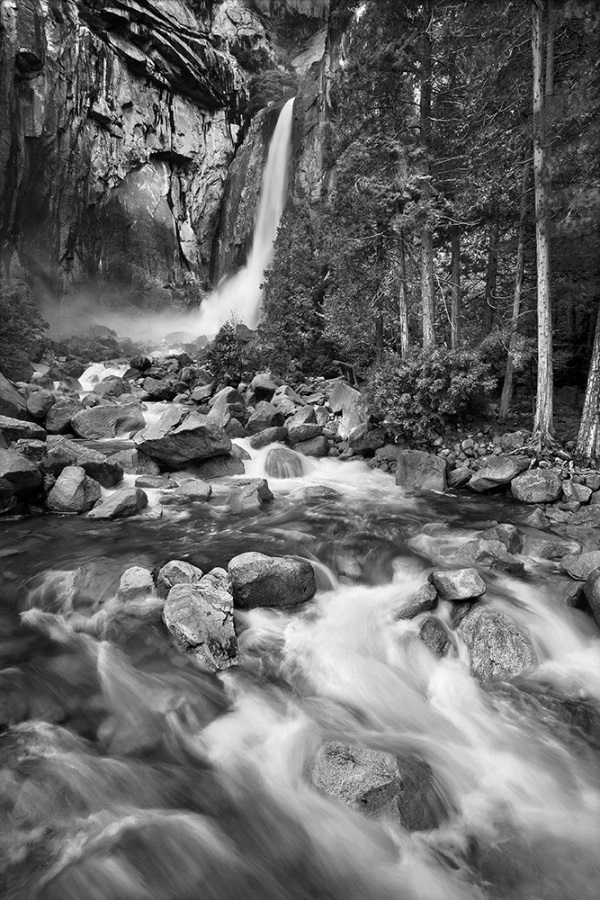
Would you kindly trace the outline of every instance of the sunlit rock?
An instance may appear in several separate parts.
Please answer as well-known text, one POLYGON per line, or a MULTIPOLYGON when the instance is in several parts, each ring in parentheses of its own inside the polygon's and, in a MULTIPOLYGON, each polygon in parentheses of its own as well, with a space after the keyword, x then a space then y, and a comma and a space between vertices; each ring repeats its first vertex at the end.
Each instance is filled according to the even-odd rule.
POLYGON ((101 489, 99 484, 87 475, 82 467, 70 465, 62 470, 48 496, 46 502, 48 508, 53 512, 72 513, 84 513, 90 511, 101 496, 101 489))
POLYGON ((513 675, 538 664, 538 658, 528 634, 508 616, 499 610, 477 603, 468 613, 456 629, 468 648, 472 674, 479 680, 484 682, 494 678, 500 678, 513 675))
POLYGON ((506 549, 505 544, 498 540, 477 539, 462 544, 454 556, 454 561, 469 562, 486 568, 499 570, 512 574, 521 574, 524 570, 524 564, 506 549))
POLYGON ((88 440, 110 438, 122 435, 129 435, 143 428, 145 424, 145 420, 141 410, 126 405, 112 406, 102 406, 86 409, 75 414, 71 421, 71 427, 78 436, 88 440))
POLYGON ((436 588, 431 584, 423 584, 410 599, 409 598, 395 614, 395 619, 411 619, 425 612, 430 611, 436 607, 438 602, 438 596, 436 588))
POLYGON ((560 497, 562 490, 562 482, 560 477, 553 469, 532 469, 517 476, 511 482, 511 491, 516 500, 526 503, 552 503, 560 497))
POLYGON ((159 462, 164 468, 175 469, 193 462, 228 454, 231 450, 231 441, 222 428, 208 421, 207 417, 193 411, 189 412, 175 407, 169 407, 156 424, 147 427, 135 435, 134 439, 137 449, 159 462))
POLYGON ((180 560, 172 560, 164 565, 159 571, 156 580, 156 589, 159 597, 163 598, 167 597, 171 588, 178 584, 196 584, 201 580, 204 574, 202 570, 188 562, 180 560))
POLYGON ((569 574, 574 579, 581 581, 587 581, 589 577, 600 565, 600 550, 583 553, 565 555, 560 561, 561 568, 569 574))
POLYGON ((399 798, 401 786, 400 772, 396 758, 391 754, 356 746, 335 742, 328 742, 319 750, 312 765, 311 778, 312 782, 319 792, 342 801, 373 819, 382 816, 400 821, 399 798))
POLYGON ((483 596, 486 591, 486 584, 476 570, 471 568, 444 571, 438 570, 431 573, 431 579, 441 600, 461 601, 474 599, 483 596))
POLYGON ((510 524, 500 523, 489 528, 481 533, 481 538, 485 540, 498 541, 503 544, 510 553, 520 553, 523 548, 523 542, 521 533, 515 526, 510 524))
POLYGON ((306 560, 289 557, 277 558, 254 552, 248 552, 235 557, 229 562, 228 570, 231 577, 233 594, 236 605, 245 608, 263 606, 285 608, 301 604, 312 598, 316 591, 316 584, 314 570, 311 564, 306 560))
POLYGON ((135 566, 127 569, 121 577, 117 594, 117 598, 123 602, 127 602, 140 599, 153 593, 154 589, 154 583, 151 570, 143 567, 135 566))

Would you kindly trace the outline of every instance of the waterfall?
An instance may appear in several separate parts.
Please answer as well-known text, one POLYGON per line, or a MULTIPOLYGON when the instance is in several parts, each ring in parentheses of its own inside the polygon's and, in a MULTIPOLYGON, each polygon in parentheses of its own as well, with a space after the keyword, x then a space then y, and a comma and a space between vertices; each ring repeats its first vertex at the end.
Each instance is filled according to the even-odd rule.
POLYGON ((200 310, 198 326, 205 333, 215 333, 225 321, 232 318, 252 328, 257 326, 260 318, 262 299, 261 286, 264 272, 273 259, 273 247, 286 198, 294 98, 290 98, 281 110, 270 145, 264 171, 258 208, 256 216, 252 246, 244 267, 219 287, 205 302, 200 310))

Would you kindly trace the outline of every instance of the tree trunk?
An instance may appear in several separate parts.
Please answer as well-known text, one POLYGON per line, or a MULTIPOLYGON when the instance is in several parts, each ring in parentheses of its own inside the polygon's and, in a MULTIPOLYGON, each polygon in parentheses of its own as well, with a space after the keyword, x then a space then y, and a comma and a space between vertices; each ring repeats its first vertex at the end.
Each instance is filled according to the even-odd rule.
MULTIPOLYGON (((432 84, 432 51, 430 30, 432 25, 434 0, 427 0, 423 5, 424 13, 424 26, 422 36, 421 70, 420 77, 420 123, 421 139, 425 153, 424 173, 426 177, 423 199, 427 204, 431 196, 429 188, 431 141, 432 132, 431 119, 432 84)), ((431 348, 435 346, 434 322, 435 318, 435 288, 433 250, 433 233, 427 225, 421 231, 421 288, 423 331, 423 348, 431 348)))
POLYGON ((502 423, 507 419, 512 399, 514 366, 513 361, 513 355, 516 345, 520 311, 524 270, 524 254, 525 232, 527 209, 527 192, 529 177, 529 163, 527 160, 523 166, 517 252, 511 326, 511 334, 504 381, 499 410, 499 419, 502 423))
POLYGON ((461 333, 460 335, 461 325, 460 311, 461 301, 460 266, 460 230, 458 225, 452 226, 451 241, 451 297, 450 320, 450 342, 452 351, 460 348, 461 333))
POLYGON ((424 229, 421 236, 421 285, 423 328, 423 348, 433 348, 435 344, 434 322, 435 316, 433 249, 432 232, 424 229))
POLYGON ((399 344, 398 348, 402 357, 406 356, 409 350, 410 342, 409 331, 408 308, 408 284, 406 268, 406 258, 404 234, 402 230, 400 233, 399 252, 400 271, 399 286, 399 344))
POLYGON ((600 454, 600 309, 599 309, 596 322, 594 341, 584 404, 577 441, 576 454, 577 458, 597 459, 600 454))
POLYGON ((492 329, 495 306, 495 299, 497 280, 497 267, 499 232, 499 203, 497 197, 493 196, 491 206, 491 216, 492 222, 490 231, 486 279, 484 309, 483 318, 483 337, 489 334, 492 329))
POLYGON ((538 368, 537 391, 534 432, 540 446, 552 443, 553 421, 553 361, 550 256, 548 221, 549 198, 545 140, 547 127, 543 88, 543 50, 542 37, 543 13, 541 0, 533 0, 532 5, 533 114, 533 148, 536 227, 537 270, 538 350, 538 368))

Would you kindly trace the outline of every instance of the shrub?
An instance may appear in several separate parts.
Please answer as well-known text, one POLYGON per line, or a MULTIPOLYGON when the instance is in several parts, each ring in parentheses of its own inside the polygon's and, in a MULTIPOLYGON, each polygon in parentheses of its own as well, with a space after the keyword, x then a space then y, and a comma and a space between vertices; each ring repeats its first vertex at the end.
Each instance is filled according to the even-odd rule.
POLYGON ((31 360, 39 358, 43 345, 44 334, 47 324, 42 318, 27 287, 22 284, 8 285, 0 284, 0 371, 8 378, 15 380, 28 380, 31 374, 31 360))
POLYGON ((212 343, 206 348, 204 356, 206 362, 219 386, 237 386, 240 381, 251 379, 256 372, 265 368, 266 361, 263 349, 257 342, 255 337, 250 337, 247 329, 243 325, 239 326, 232 320, 225 323, 221 328, 212 343))
POLYGON ((436 432, 455 427, 466 414, 481 411, 485 399, 495 387, 495 381, 486 362, 479 351, 438 349, 416 351, 403 358, 394 357, 372 371, 367 386, 367 394, 373 415, 381 419, 396 434, 420 441, 427 441, 436 432))

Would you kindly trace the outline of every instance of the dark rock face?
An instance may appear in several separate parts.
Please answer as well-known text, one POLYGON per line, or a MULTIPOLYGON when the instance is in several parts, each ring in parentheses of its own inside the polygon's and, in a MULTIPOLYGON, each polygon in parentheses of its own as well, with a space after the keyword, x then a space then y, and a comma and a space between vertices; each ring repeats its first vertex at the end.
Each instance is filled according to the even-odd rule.
POLYGON ((25 399, 21 396, 13 385, 0 372, 0 415, 16 418, 26 418, 27 414, 27 408, 25 399))
POLYGON ((19 496, 24 496, 37 490, 42 485, 42 476, 37 466, 17 451, 0 449, 0 477, 7 490, 19 496))

